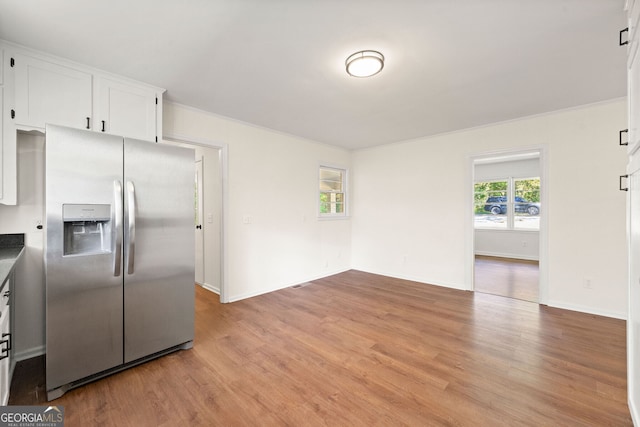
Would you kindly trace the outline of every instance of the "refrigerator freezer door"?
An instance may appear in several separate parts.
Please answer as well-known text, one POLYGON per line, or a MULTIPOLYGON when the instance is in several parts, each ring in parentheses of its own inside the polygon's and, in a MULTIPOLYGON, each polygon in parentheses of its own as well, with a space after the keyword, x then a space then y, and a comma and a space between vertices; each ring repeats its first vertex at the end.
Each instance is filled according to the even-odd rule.
POLYGON ((114 265, 122 265, 113 258, 118 255, 116 228, 116 209, 122 202, 115 199, 114 183, 122 179, 123 161, 123 141, 121 137, 47 125, 46 130, 46 229, 45 252, 46 290, 46 382, 48 391, 123 363, 123 336, 122 271, 119 277, 114 274, 114 265))
POLYGON ((157 352, 192 341, 194 333, 194 285, 195 281, 194 258, 194 151, 191 149, 130 139, 125 138, 125 223, 124 252, 125 363, 130 362, 157 352))

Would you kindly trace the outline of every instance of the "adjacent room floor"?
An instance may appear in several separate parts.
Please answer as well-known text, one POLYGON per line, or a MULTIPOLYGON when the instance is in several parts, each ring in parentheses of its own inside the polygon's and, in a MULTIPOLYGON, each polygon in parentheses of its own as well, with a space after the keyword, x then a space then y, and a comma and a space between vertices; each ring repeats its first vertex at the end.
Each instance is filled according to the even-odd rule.
MULTIPOLYGON (((384 425, 404 426, 599 425, 632 426, 626 396, 626 348, 625 321, 542 306, 525 301, 422 284, 355 271, 348 272, 230 304, 219 304, 217 295, 198 287, 196 294, 196 337, 194 349, 174 353, 71 391, 51 404, 64 405, 67 427, 93 425, 162 425, 361 426, 384 425)), ((45 404, 42 358, 19 363, 14 378, 10 404, 45 404)))
POLYGON ((539 265, 538 261, 494 257, 475 255, 475 276, 474 287, 475 291, 533 302, 538 302, 539 286, 539 265))

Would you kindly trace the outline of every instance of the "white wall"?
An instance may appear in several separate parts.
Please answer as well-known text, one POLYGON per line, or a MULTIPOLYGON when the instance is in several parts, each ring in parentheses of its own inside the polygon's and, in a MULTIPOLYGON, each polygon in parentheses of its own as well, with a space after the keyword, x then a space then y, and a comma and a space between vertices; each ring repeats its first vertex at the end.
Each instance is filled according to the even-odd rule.
POLYGON ((15 326, 14 347, 17 361, 40 354, 44 351, 45 335, 45 291, 43 254, 44 230, 36 229, 37 221, 44 221, 44 136, 18 134, 17 166, 18 170, 18 205, 14 206, 0 205, 0 234, 25 233, 25 243, 26 249, 16 271, 16 286, 14 296, 14 318, 15 326))
POLYGON ((538 157, 533 159, 506 161, 497 161, 489 163, 476 161, 474 167, 474 178, 476 182, 488 181, 510 177, 517 178, 528 178, 540 176, 540 161, 538 157))
POLYGON ((354 152, 352 160, 354 203, 352 219, 352 267, 366 271, 462 289, 470 289, 470 279, 466 274, 466 243, 472 230, 467 216, 471 157, 488 152, 516 148, 545 146, 547 150, 548 227, 549 237, 547 247, 540 249, 548 251, 548 301, 550 305, 619 317, 626 317, 627 298, 626 285, 627 278, 625 216, 626 195, 618 190, 618 176, 625 172, 627 157, 624 148, 617 145, 618 131, 626 127, 626 99, 463 131, 354 152), (593 289, 584 288, 584 278, 591 278, 593 289))
POLYGON ((318 168, 321 163, 329 163, 350 169, 350 153, 344 150, 228 119, 180 105, 165 102, 163 128, 166 135, 180 135, 198 141, 207 140, 228 144, 228 214, 226 235, 228 263, 225 267, 228 299, 232 301, 271 291, 349 269, 351 264, 351 220, 317 220, 318 168))
MULTIPOLYGON (((618 175, 625 173, 626 150, 617 146, 618 130, 626 126, 626 100, 617 101, 351 153, 346 151, 234 121, 173 104, 165 104, 165 132, 227 143, 229 160, 228 247, 228 295, 233 301, 353 268, 461 289, 469 288, 465 272, 467 234, 472 232, 471 224, 465 224, 471 157, 488 151, 546 145, 548 163, 548 304, 556 306, 625 318, 627 299, 626 275, 625 193, 618 191, 618 175), (321 162, 350 168, 351 220, 317 220, 317 168, 321 162), (591 279, 593 289, 583 288, 584 277, 591 279), (590 201, 606 210, 589 211, 590 201), (249 224, 243 223, 243 216, 252 219, 249 224)), ((43 231, 35 229, 36 221, 43 220, 43 136, 20 135, 18 144, 19 206, 0 205, 0 233, 26 233, 27 252, 17 271, 15 348, 20 359, 43 352, 45 342, 44 321, 45 293, 42 258, 43 231)))
POLYGON ((220 244, 221 238, 222 214, 222 189, 220 155, 220 150, 212 148, 204 148, 196 146, 196 156, 202 158, 203 164, 203 188, 204 198, 203 211, 204 217, 201 221, 203 226, 204 234, 204 253, 206 258, 204 261, 204 286, 217 292, 220 293, 221 280, 221 248, 220 244))
POLYGON ((479 255, 530 260, 539 260, 539 233, 535 231, 505 230, 475 229, 474 253, 479 255))

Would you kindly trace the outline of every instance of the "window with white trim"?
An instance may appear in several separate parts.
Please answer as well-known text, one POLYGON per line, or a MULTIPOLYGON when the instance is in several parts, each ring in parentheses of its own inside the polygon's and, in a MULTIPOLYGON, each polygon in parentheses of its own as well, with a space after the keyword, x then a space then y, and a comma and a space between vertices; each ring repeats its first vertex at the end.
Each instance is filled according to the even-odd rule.
POLYGON ((540 177, 524 178, 507 177, 506 179, 476 182, 474 186, 474 206, 475 228, 512 229, 539 230, 540 224, 540 177))
POLYGON ((320 166, 319 169, 319 217, 337 217, 346 216, 346 170, 332 167, 320 166))

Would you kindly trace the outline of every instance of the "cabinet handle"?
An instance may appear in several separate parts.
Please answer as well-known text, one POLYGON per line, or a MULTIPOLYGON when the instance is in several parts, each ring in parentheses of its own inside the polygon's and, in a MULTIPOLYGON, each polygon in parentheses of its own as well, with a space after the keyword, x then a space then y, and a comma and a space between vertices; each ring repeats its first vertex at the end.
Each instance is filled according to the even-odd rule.
POLYGON ((629 187, 628 186, 624 188, 623 187, 623 182, 622 184, 623 179, 625 179, 629 177, 628 173, 627 175, 621 175, 619 179, 619 190, 622 191, 628 191, 629 189, 629 187))
POLYGON ((620 31, 619 38, 619 46, 623 46, 629 44, 629 40, 627 40, 623 42, 623 33, 627 33, 629 32, 629 28, 628 27, 620 31))
POLYGON ((619 145, 622 146, 627 146, 628 144, 628 138, 626 142, 623 142, 623 133, 626 133, 628 137, 628 130, 629 129, 619 130, 619 145))
POLYGON ((9 333, 4 333, 3 332, 2 337, 7 337, 10 339, 6 339, 0 340, 0 345, 3 346, 6 344, 7 346, 5 349, 4 346, 1 350, 2 355, 0 355, 0 361, 9 357, 9 353, 11 349, 11 334, 9 333))
POLYGON ((87 117, 86 119, 87 123, 86 125, 86 129, 90 129, 90 117, 87 117))
POLYGON ((105 132, 105 122, 104 120, 100 121, 102 122, 102 130, 100 131, 105 132))
POLYGON ((8 346, 6 350, 11 350, 12 348, 12 334, 10 333, 3 333, 2 336, 2 338, 8 337, 8 346))

